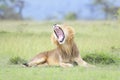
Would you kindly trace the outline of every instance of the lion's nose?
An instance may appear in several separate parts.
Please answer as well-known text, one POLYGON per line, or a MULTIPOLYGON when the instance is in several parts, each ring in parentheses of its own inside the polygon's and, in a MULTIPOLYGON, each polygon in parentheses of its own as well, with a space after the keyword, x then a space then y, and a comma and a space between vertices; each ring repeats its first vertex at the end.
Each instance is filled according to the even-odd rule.
POLYGON ((54 24, 55 27, 57 24, 54 24))
POLYGON ((54 30, 57 24, 54 24, 53 26, 54 30))
POLYGON ((54 24, 53 28, 55 29, 59 29, 59 26, 56 24, 54 24))
POLYGON ((54 24, 53 27, 56 28, 57 26, 57 24, 54 24))

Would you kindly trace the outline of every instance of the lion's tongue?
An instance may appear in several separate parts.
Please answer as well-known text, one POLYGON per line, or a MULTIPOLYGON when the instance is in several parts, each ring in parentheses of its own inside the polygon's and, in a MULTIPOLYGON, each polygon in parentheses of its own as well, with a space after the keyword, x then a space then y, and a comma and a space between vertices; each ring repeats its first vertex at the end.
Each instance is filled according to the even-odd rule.
POLYGON ((59 41, 61 42, 63 38, 62 34, 61 36, 60 34, 58 40, 59 41))

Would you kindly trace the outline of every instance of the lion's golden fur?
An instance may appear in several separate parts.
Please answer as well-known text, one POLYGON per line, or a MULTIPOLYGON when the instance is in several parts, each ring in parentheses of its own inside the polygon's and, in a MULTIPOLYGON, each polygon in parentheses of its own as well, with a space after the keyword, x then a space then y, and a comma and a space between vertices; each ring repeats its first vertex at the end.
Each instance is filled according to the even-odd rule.
POLYGON ((62 27, 61 28, 67 33, 65 33, 67 37, 67 38, 64 44, 59 44, 59 41, 58 43, 57 38, 56 40, 53 34, 55 33, 52 34, 51 39, 52 41, 57 47, 66 52, 66 54, 72 55, 71 54, 71 49, 74 42, 73 40, 74 38, 74 33, 75 35, 74 30, 73 28, 66 25, 58 25, 62 27))
POLYGON ((40 53, 32 59, 25 65, 29 66, 33 66, 44 65, 52 65, 64 67, 72 67, 74 66, 74 62, 75 63, 78 65, 87 67, 88 65, 81 57, 79 53, 79 51, 74 41, 74 33, 75 35, 74 30, 72 27, 65 25, 59 25, 59 27, 61 27, 65 34, 66 38, 65 42, 63 44, 59 44, 59 43, 55 37, 53 32, 53 35, 52 33, 51 39, 52 41, 57 47, 54 49, 53 50, 40 53))

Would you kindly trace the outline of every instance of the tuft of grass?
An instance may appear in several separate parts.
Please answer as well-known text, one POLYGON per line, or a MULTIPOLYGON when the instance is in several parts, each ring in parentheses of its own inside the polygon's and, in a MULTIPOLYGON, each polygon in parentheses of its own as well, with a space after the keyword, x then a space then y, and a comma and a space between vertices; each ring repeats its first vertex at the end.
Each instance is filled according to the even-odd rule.
POLYGON ((5 31, 0 31, 0 34, 10 33, 9 32, 5 31))
POLYGON ((90 63, 95 64, 102 64, 106 65, 111 64, 119 64, 120 63, 120 59, 117 57, 113 55, 109 55, 104 53, 96 54, 98 53, 90 53, 92 54, 88 54, 83 57, 84 60, 90 63))
POLYGON ((12 64, 22 64, 26 62, 27 61, 23 59, 17 56, 18 57, 13 57, 9 59, 9 63, 12 64))

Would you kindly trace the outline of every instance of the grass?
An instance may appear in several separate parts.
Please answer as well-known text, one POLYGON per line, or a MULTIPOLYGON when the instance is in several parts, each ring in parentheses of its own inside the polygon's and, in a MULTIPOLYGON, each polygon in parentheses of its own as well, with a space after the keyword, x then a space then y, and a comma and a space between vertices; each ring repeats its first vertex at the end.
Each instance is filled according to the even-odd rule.
POLYGON ((79 79, 84 80, 118 80, 120 79, 119 74, 120 76, 119 69, 115 69, 107 68, 109 67, 102 69, 103 68, 91 69, 82 68, 78 67, 65 69, 57 67, 50 67, 34 68, 21 68, 17 66, 18 67, 13 66, 15 67, 11 66, 13 67, 5 68, 4 70, 2 69, 0 73, 1 74, 0 77, 1 80, 27 80, 25 79, 34 80, 32 79, 40 80, 44 80, 42 79, 47 80, 71 80, 75 79, 76 80, 81 80, 79 79))
POLYGON ((26 79, 33 80, 33 79, 40 80, 74 80, 102 80, 118 80, 120 79, 119 75, 120 75, 120 48, 120 23, 113 21, 75 21, 71 22, 67 21, 63 22, 37 22, 23 21, 25 22, 19 21, 1 21, 0 24, 0 80, 28 80, 26 79), (65 23, 69 25, 73 26, 76 32, 75 36, 75 40, 80 51, 81 56, 84 57, 87 55, 91 55, 93 53, 100 55, 98 54, 103 54, 108 55, 107 57, 117 58, 119 61, 118 60, 118 65, 112 64, 106 65, 102 64, 96 65, 98 67, 94 68, 89 68, 77 67, 65 69, 58 67, 44 67, 28 68, 24 68, 19 64, 20 65, 13 64, 9 64, 9 60, 12 60, 14 63, 14 59, 18 59, 28 60, 40 52, 52 49, 56 47, 51 43, 50 38, 50 36, 52 32, 52 25, 56 23, 65 23))

